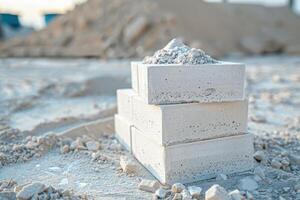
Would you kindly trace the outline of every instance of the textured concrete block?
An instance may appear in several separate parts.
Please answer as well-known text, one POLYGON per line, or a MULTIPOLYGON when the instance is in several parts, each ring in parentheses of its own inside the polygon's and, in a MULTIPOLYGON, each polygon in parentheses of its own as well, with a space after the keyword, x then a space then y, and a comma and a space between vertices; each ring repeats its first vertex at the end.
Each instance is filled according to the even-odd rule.
POLYGON ((121 89, 117 90, 117 98, 118 114, 130 121, 132 120, 132 97, 136 95, 136 93, 131 89, 121 89))
POLYGON ((189 102, 218 102, 229 101, 244 100, 245 64, 233 63, 227 63, 214 64, 194 65, 158 65, 138 63, 138 92, 146 104, 165 104, 189 102))
POLYGON ((246 132, 247 128, 247 122, 248 100, 241 101, 216 103, 194 103, 182 104, 160 105, 148 105, 143 102, 139 96, 133 96, 133 104, 132 121, 135 127, 150 135, 152 140, 153 140, 159 144, 165 146, 180 143, 202 140, 241 134, 246 132))
POLYGON ((132 89, 137 92, 138 92, 139 88, 138 87, 138 62, 131 62, 131 77, 132 89))
POLYGON ((131 151, 131 128, 132 124, 127 120, 123 117, 117 114, 116 116, 115 114, 115 136, 118 140, 127 150, 131 151))
POLYGON ((240 135, 195 142, 187 143, 164 147, 156 143, 149 138, 149 134, 146 134, 133 127, 132 130, 132 151, 134 155, 139 161, 147 169, 163 184, 172 184, 177 182, 186 183, 212 178, 221 173, 226 174, 230 174, 249 170, 253 168, 253 135, 249 134, 240 135))

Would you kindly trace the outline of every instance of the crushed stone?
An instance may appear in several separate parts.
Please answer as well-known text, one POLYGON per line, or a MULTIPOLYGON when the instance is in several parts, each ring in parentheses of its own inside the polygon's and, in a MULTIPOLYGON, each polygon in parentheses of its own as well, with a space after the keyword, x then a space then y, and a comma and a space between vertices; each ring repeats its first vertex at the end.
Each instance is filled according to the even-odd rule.
POLYGON ((173 193, 179 193, 183 191, 183 190, 187 188, 181 183, 175 183, 173 184, 171 189, 173 193))
POLYGON ((216 184, 212 186, 210 186, 212 187, 208 189, 205 194, 205 200, 230 200, 231 198, 227 192, 224 188, 217 184, 216 184))
POLYGON ((38 182, 28 183, 20 185, 15 181, 11 179, 9 180, 4 180, 0 181, 0 199, 7 200, 17 199, 20 200, 25 200, 36 199, 43 200, 50 199, 48 200, 64 199, 85 200, 91 199, 86 195, 84 194, 82 195, 75 195, 73 191, 60 189, 56 189, 50 185, 48 186, 42 183, 38 182))
POLYGON ((189 186, 188 189, 189 193, 193 196, 191 197, 195 199, 200 199, 200 196, 202 189, 201 187, 193 186, 189 186))
POLYGON ((144 58, 143 63, 146 64, 188 64, 192 65, 207 64, 215 64, 219 62, 208 55, 202 50, 200 49, 192 48, 186 45, 179 39, 175 38, 175 39, 171 40, 164 48, 155 52, 153 56, 148 56, 144 58))
POLYGON ((49 134, 51 135, 43 136, 29 136, 24 139, 20 141, 12 142, 10 141, 0 140, 0 167, 3 166, 13 163, 23 162, 33 159, 31 158, 36 158, 40 157, 51 150, 52 149, 60 145, 61 143, 61 139, 57 136, 53 134, 49 134))

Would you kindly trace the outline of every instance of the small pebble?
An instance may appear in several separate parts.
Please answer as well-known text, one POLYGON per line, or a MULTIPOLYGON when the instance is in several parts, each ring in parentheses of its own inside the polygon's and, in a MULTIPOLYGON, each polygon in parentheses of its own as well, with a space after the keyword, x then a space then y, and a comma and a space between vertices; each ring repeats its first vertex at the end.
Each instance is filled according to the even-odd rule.
POLYGON ((216 184, 212 186, 206 191, 205 196, 205 200, 231 200, 231 198, 227 192, 224 188, 217 184, 216 184))
POLYGON ((187 189, 183 189, 185 190, 182 190, 181 194, 182 196, 182 200, 191 200, 192 199, 192 195, 190 193, 187 189))
POLYGON ((189 193, 191 194, 192 198, 196 199, 200 199, 200 196, 202 189, 201 187, 193 186, 189 186, 188 189, 189 193))
POLYGON ((96 141, 88 141, 87 143, 86 141, 86 146, 89 151, 96 151, 100 149, 100 143, 96 141))
POLYGON ((280 161, 276 159, 272 159, 271 164, 272 167, 278 169, 279 169, 283 166, 282 165, 280 161))
POLYGON ((253 156, 257 162, 260 162, 264 160, 265 159, 265 155, 263 151, 256 151, 253 156))
POLYGON ((71 143, 70 148, 70 149, 75 150, 84 150, 85 148, 83 142, 81 138, 77 138, 76 140, 71 143))
POLYGON ((167 195, 171 192, 162 188, 160 188, 155 191, 155 196, 159 198, 157 199, 163 199, 167 197, 167 195))
POLYGON ((186 187, 181 183, 176 183, 172 185, 171 191, 174 193, 181 193, 186 187))
POLYGON ((139 189, 145 191, 154 193, 155 191, 159 189, 160 185, 158 181, 154 180, 150 180, 144 179, 139 183, 138 187, 139 189))
POLYGON ((290 187, 283 187, 283 191, 286 192, 288 192, 290 189, 290 187))
POLYGON ((34 196, 36 194, 38 194, 42 192, 46 189, 46 186, 44 184, 37 182, 33 183, 32 183, 25 186, 17 193, 17 196, 16 194, 18 200, 27 200, 34 196))
POLYGON ((243 200, 244 198, 242 194, 241 194, 239 190, 236 189, 236 190, 230 192, 229 194, 232 200, 243 200))
POLYGON ((124 172, 130 174, 132 174, 136 172, 138 167, 136 162, 132 159, 126 156, 120 156, 120 165, 123 171, 124 172))
POLYGON ((264 116, 260 115, 253 115, 255 116, 251 116, 250 118, 253 122, 260 123, 265 123, 266 122, 266 118, 264 116))
POLYGON ((69 145, 65 145, 61 148, 61 152, 64 153, 64 154, 69 152, 70 150, 70 149, 69 145))

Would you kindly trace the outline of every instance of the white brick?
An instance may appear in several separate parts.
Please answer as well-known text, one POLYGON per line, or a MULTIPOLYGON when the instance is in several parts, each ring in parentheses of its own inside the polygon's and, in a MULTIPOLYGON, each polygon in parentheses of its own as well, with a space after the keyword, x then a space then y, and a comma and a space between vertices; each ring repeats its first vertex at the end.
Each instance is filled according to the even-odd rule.
POLYGON ((123 117, 117 114, 115 116, 115 136, 118 140, 127 150, 131 151, 131 128, 132 124, 127 120, 123 117))
POLYGON ((131 62, 131 79, 132 87, 134 91, 138 92, 138 62, 131 62))
POLYGON ((145 134, 133 127, 132 130, 132 151, 134 155, 143 165, 147 169, 163 184, 172 184, 177 182, 186 183, 212 178, 221 173, 230 174, 249 170, 253 168, 253 136, 250 134, 239 135, 209 140, 175 145, 164 147, 154 142, 145 134))
MULTIPOLYGON (((244 100, 244 95, 245 68, 244 64, 234 63, 209 64, 199 65, 153 65, 138 63, 138 88, 139 94, 147 104, 164 104, 188 102, 218 102, 229 101, 244 100)), ((136 70, 132 72, 135 74, 136 70)))
POLYGON ((182 104, 160 105, 146 105, 139 97, 135 96, 133 98, 133 108, 132 121, 135 127, 150 135, 153 140, 159 144, 164 146, 179 143, 210 139, 215 138, 245 133, 247 129, 247 118, 248 104, 247 100, 242 101, 215 103, 194 103, 182 104))
POLYGON ((136 93, 131 89, 121 89, 117 90, 117 98, 118 114, 130 121, 132 120, 132 97, 136 95, 136 93))

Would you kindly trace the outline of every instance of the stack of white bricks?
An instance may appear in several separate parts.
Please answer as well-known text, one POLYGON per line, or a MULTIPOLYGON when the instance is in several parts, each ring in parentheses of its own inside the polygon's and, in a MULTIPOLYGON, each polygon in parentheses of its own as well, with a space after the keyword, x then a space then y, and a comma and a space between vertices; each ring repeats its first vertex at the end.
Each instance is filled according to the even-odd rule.
POLYGON ((245 65, 236 63, 224 63, 197 65, 164 65, 144 64, 136 62, 131 64, 132 82, 132 89, 117 90, 118 112, 115 118, 116 137, 136 158, 146 168, 163 184, 171 184, 177 182, 186 183, 214 177, 221 173, 228 174, 249 170, 253 167, 253 136, 247 132, 247 121, 248 103, 244 93, 245 65))

